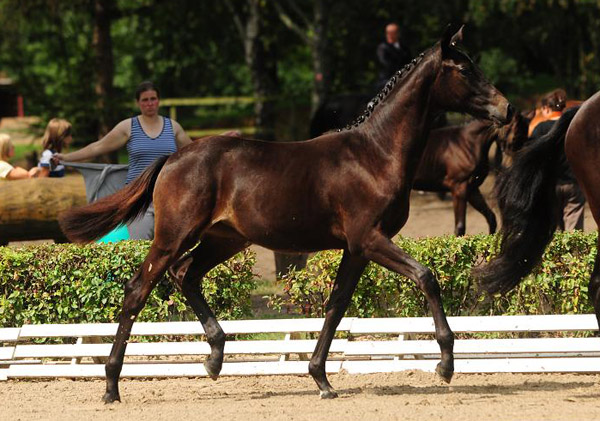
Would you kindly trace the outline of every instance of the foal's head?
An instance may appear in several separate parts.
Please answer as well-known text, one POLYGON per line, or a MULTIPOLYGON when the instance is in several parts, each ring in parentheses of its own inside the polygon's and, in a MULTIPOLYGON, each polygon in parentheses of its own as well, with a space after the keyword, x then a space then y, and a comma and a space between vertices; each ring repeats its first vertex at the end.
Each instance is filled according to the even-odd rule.
POLYGON ((441 51, 441 68, 435 83, 436 97, 439 106, 443 109, 451 111, 465 112, 477 118, 489 120, 503 124, 509 122, 513 116, 514 110, 508 101, 493 85, 488 82, 481 71, 467 55, 456 47, 457 43, 462 40, 462 26, 457 33, 447 30, 440 43, 441 51))
POLYGON ((499 128, 500 144, 503 151, 504 152, 511 154, 520 149, 528 139, 528 129, 530 120, 526 116, 519 112, 515 112, 509 123, 500 129, 499 128))

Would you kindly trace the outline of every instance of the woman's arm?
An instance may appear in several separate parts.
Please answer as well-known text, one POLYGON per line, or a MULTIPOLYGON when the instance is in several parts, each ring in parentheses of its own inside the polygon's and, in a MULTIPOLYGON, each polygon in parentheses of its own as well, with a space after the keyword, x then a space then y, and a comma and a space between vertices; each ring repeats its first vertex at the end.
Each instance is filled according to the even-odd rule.
POLYGON ((173 120, 171 120, 173 125, 175 138, 178 150, 189 144, 193 142, 192 141, 191 139, 183 129, 181 125, 177 122, 173 120))
POLYGON ((87 160, 119 149, 127 143, 130 135, 130 119, 126 119, 117 124, 108 134, 99 140, 88 145, 77 151, 65 154, 58 153, 54 155, 53 160, 75 162, 87 160))
MULTIPOLYGON (((173 120, 171 120, 174 128, 174 132, 177 145, 177 148, 180 149, 185 146, 193 142, 192 140, 186 133, 183 129, 180 124, 173 120)), ((220 136, 241 137, 241 132, 238 130, 232 130, 225 132, 221 133, 220 136)))

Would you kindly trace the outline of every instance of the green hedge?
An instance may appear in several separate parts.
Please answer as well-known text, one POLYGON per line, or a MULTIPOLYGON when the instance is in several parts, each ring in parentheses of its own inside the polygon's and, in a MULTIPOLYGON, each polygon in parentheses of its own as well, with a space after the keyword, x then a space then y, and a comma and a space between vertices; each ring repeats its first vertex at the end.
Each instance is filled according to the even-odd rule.
MULTIPOLYGON (((484 235, 460 237, 449 236, 423 239, 400 238, 395 242, 408 253, 432 270, 440 282, 444 307, 448 315, 552 314, 575 313, 593 313, 593 308, 589 301, 587 288, 596 250, 597 233, 590 234, 576 233, 557 233, 553 241, 546 251, 542 264, 515 289, 505 296, 490 297, 478 291, 477 286, 470 275, 471 268, 493 254, 497 246, 497 237, 484 235)), ((412 281, 374 264, 369 264, 360 280, 346 315, 363 317, 424 316, 429 314, 424 296, 412 281)), ((309 316, 322 317, 342 255, 340 251, 325 251, 315 255, 310 259, 305 270, 291 272, 283 281, 284 297, 272 297, 271 304, 275 307, 288 307, 309 316)))
MULTIPOLYGON (((123 285, 135 272, 148 252, 150 243, 143 241, 125 241, 113 244, 95 244, 91 245, 57 244, 30 246, 20 248, 0 247, 0 326, 18 326, 28 323, 58 323, 115 322, 121 308, 123 297, 123 285)), ((203 281, 204 292, 210 306, 219 318, 228 319, 240 318, 251 314, 250 294, 256 287, 252 270, 255 260, 254 254, 247 250, 210 271, 203 281)), ((181 294, 165 278, 154 290, 140 316, 139 321, 197 320, 186 305, 181 294)))
MULTIPOLYGON (((133 275, 148 251, 149 242, 130 241, 104 245, 44 245, 19 248, 0 247, 0 326, 17 326, 28 323, 113 322, 119 314, 123 297, 123 283, 133 275)), ((495 236, 440 237, 420 240, 399 238, 397 244, 432 270, 440 281, 445 309, 449 315, 533 314, 592 313, 593 309, 588 299, 587 287, 596 249, 597 234, 558 233, 547 250, 541 265, 513 291, 505 296, 490 297, 478 292, 474 281, 470 276, 470 268, 492 255, 497 245, 495 236)), ((424 297, 412 281, 370 263, 361 279, 346 315, 365 317, 424 316, 429 314, 424 297)), ((307 316, 322 316, 341 257, 340 251, 325 251, 310 258, 306 270, 292 272, 283 281, 284 294, 271 300, 275 307, 288 307, 307 316)), ((256 287, 252 272, 255 256, 247 251, 212 270, 203 282, 205 294, 210 305, 220 319, 234 319, 252 315, 250 296, 256 287)), ((140 317, 142 321, 197 320, 170 282, 162 281, 152 293, 140 317)))

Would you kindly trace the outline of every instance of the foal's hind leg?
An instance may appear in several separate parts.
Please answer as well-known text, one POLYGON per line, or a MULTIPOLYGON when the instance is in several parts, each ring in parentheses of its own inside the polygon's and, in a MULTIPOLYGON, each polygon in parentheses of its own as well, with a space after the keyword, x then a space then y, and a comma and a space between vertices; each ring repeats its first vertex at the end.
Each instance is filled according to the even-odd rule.
POLYGON ((327 357, 334 334, 348 306, 359 279, 368 261, 361 257, 353 256, 347 251, 345 251, 339 267, 335 282, 326 310, 325 322, 309 365, 309 372, 319 387, 321 398, 336 398, 337 394, 332 387, 327 378, 325 367, 327 357))
POLYGON ((448 324, 442 304, 439 285, 431 270, 419 263, 409 255, 396 246, 393 242, 378 231, 373 231, 365 240, 363 254, 367 258, 414 281, 424 293, 433 314, 437 341, 441 350, 441 361, 435 369, 442 379, 449 383, 453 375, 454 370, 453 359, 453 352, 454 336, 448 324))
POLYGON ((122 367, 127 343, 134 321, 144 306, 151 291, 164 274, 167 267, 176 258, 177 248, 163 247, 155 240, 146 258, 136 273, 125 285, 125 296, 122 311, 119 317, 119 325, 110 355, 105 367, 107 383, 106 392, 103 398, 104 402, 110 403, 120 399, 118 388, 118 380, 122 367))
POLYGON ((490 209, 485 200, 478 187, 473 187, 469 193, 467 197, 468 202, 478 211, 484 216, 488 224, 489 228, 489 233, 491 234, 495 233, 497 227, 497 223, 496 218, 494 212, 490 209))
POLYGON ((187 301, 203 325, 207 340, 211 347, 211 354, 204 364, 208 374, 213 380, 217 379, 222 367, 225 338, 225 334, 208 305, 202 293, 201 280, 210 269, 225 261, 247 246, 247 241, 242 237, 228 238, 223 238, 207 235, 201 240, 201 244, 174 265, 174 280, 181 289, 187 301))

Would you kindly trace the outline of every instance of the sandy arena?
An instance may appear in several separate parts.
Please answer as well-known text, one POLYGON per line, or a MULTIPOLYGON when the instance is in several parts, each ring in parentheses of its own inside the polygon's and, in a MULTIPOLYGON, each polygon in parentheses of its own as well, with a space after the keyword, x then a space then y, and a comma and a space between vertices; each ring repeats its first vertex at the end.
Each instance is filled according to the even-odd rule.
MULTIPOLYGON (((15 380, 0 382, 1 409, 0 420, 125 420, 130 421, 140 419, 163 420, 203 419, 214 420, 382 420, 425 420, 436 419, 459 420, 547 420, 600 419, 600 376, 565 374, 535 375, 508 374, 478 375, 457 374, 450 385, 446 385, 432 373, 405 372, 390 374, 356 375, 343 374, 329 376, 330 380, 341 396, 335 400, 320 400, 315 382, 308 376, 224 377, 215 382, 208 379, 121 380, 122 404, 104 405, 100 399, 104 392, 104 380, 75 380, 25 381, 15 380)), ((412 199, 411 216, 402 234, 415 237, 441 235, 453 232, 453 219, 450 200, 440 201, 433 194, 421 195, 414 193, 412 199)), ((258 254, 257 270, 263 277, 270 278, 274 271, 272 253, 260 248, 255 248, 258 254)), ((486 220, 469 207, 467 222, 467 234, 487 232, 486 220)), ((586 231, 597 228, 586 209, 586 231)))
POLYGON ((472 375, 457 375, 450 386, 443 384, 434 374, 419 372, 406 372, 391 374, 355 375, 342 374, 329 377, 341 395, 337 400, 320 400, 314 382, 307 376, 273 376, 234 378, 222 378, 215 382, 205 378, 157 380, 122 380, 121 385, 122 404, 105 405, 99 400, 104 391, 104 382, 100 380, 88 381, 55 380, 51 381, 10 381, 0 383, 0 395, 3 401, 0 416, 1 420, 125 420, 129 421, 141 419, 162 420, 204 419, 215 420, 371 420, 428 420, 435 419, 458 420, 585 420, 600 419, 600 375, 520 375, 516 374, 472 375))

